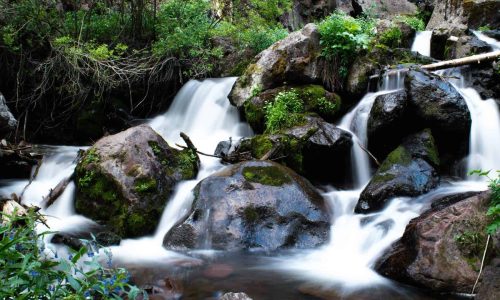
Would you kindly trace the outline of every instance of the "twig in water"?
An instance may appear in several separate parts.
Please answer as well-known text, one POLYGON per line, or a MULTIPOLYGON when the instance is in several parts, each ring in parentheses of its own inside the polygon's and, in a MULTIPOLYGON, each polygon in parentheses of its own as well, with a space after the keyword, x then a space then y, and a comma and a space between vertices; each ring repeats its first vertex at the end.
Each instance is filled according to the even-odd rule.
POLYGON ((369 155, 374 161, 377 165, 378 166, 380 167, 381 164, 380 163, 374 155, 360 143, 358 142, 359 147, 369 155))

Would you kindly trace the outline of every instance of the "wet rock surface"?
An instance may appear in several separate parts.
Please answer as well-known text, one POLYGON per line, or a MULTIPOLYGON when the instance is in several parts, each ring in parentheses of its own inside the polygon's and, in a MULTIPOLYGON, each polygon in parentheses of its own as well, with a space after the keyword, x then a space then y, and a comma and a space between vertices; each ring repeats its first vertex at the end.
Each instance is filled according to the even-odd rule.
POLYGON ((257 57, 257 62, 248 67, 243 76, 239 77, 229 96, 231 103, 241 109, 246 100, 250 98, 255 90, 268 90, 283 85, 285 81, 289 84, 299 83, 298 84, 322 83, 323 62, 320 58, 321 50, 319 40, 319 33, 316 24, 307 24, 302 30, 292 33, 287 37, 260 53, 257 57))
POLYGON ((357 205, 355 211, 359 213, 373 212, 381 209, 387 201, 394 197, 409 196, 417 196, 423 194, 438 186, 439 180, 439 176, 436 170, 439 165, 439 158, 432 134, 430 130, 424 130, 424 131, 407 137, 403 143, 388 155, 368 184, 361 194, 357 205))
POLYGON ((228 167, 201 181, 194 190, 195 197, 190 214, 167 233, 164 239, 164 246, 168 249, 205 249, 228 250, 258 249, 271 250, 286 248, 314 248, 324 243, 328 239, 329 223, 329 214, 324 200, 309 182, 289 169, 273 162, 265 161, 249 161, 228 167))
POLYGON ((426 212, 419 217, 412 220, 406 229, 404 234, 378 262, 376 269, 383 275, 399 281, 442 292, 459 292, 470 293, 477 277, 480 263, 485 244, 485 230, 487 222, 486 212, 490 196, 490 192, 486 192, 467 198, 445 207, 437 207, 426 212))
POLYGON ((122 237, 134 237, 152 233, 156 227, 164 207, 173 190, 175 184, 181 180, 194 178, 198 172, 199 160, 197 155, 188 149, 181 151, 172 148, 154 131, 148 125, 140 125, 115 135, 104 137, 84 153, 76 168, 77 195, 76 204, 76 211, 106 226, 112 231, 122 237))

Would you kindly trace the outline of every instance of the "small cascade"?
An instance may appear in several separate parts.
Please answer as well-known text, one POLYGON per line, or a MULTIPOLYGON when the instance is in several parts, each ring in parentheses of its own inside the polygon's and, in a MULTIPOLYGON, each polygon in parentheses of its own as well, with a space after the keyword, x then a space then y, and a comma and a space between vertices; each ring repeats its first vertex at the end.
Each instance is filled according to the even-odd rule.
POLYGON ((500 50, 500 42, 493 38, 491 38, 479 31, 472 31, 475 36, 482 41, 487 42, 485 43, 489 44, 493 51, 500 50))
POLYGON ((378 92, 374 93, 369 93, 365 95, 354 109, 343 117, 338 126, 339 127, 352 133, 354 145, 351 153, 353 164, 352 169, 354 185, 359 189, 368 183, 371 176, 370 163, 370 159, 365 151, 361 148, 361 144, 364 148, 367 144, 367 124, 370 111, 376 98, 381 95, 395 91, 404 87, 404 78, 405 72, 401 70, 397 70, 396 72, 392 72, 383 76, 378 92))
POLYGON ((431 56, 430 51, 431 45, 432 31, 422 31, 416 33, 415 39, 411 49, 412 52, 416 52, 422 55, 430 57, 431 56))
MULTIPOLYGON (((213 153, 219 141, 231 139, 235 142, 242 137, 252 135, 252 131, 248 125, 240 121, 237 109, 230 105, 227 97, 236 80, 236 78, 208 79, 202 81, 191 80, 179 91, 168 111, 164 114, 153 119, 149 124, 171 145, 175 143, 183 144, 179 135, 181 131, 188 135, 199 150, 205 153, 213 153)), ((154 236, 131 240, 124 240, 119 247, 112 247, 113 254, 122 261, 128 262, 140 260, 153 261, 159 258, 170 258, 177 255, 162 248, 162 242, 165 235, 179 220, 189 212, 193 198, 192 190, 198 182, 219 170, 223 167, 218 159, 200 155, 201 164, 197 179, 182 182, 178 184, 164 211, 154 236)))
MULTIPOLYGON (((44 199, 59 183, 70 176, 74 171, 79 147, 57 146, 41 146, 40 151, 45 152, 45 156, 34 180, 30 184, 29 181, 23 180, 12 182, 7 186, 0 189, 0 195, 7 197, 14 193, 21 196, 22 204, 29 206, 36 206, 42 208, 41 213, 47 216, 47 223, 52 231, 69 231, 76 232, 83 231, 94 222, 86 218, 75 214, 74 203, 75 184, 70 182, 61 196, 50 207, 46 207, 44 199)), ((46 228, 41 230, 48 230, 46 228)))

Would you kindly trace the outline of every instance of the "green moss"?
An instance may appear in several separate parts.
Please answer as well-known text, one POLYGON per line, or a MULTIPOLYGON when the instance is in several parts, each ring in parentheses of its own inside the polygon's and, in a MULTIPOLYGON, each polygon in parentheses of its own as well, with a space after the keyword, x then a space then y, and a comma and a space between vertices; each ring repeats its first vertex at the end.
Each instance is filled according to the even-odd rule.
POLYGON ((403 146, 400 146, 393 151, 392 151, 384 161, 380 167, 378 172, 385 172, 389 170, 394 164, 398 164, 406 166, 410 164, 412 160, 412 158, 410 154, 403 146))
POLYGON ((243 213, 244 215, 244 220, 248 223, 253 223, 259 220, 259 214, 257 210, 252 206, 250 206, 245 208, 243 213))
POLYGON ((438 152, 438 148, 436 146, 432 133, 430 129, 426 129, 425 131, 429 134, 430 138, 427 140, 425 140, 424 145, 426 149, 427 155, 431 163, 435 165, 435 166, 439 166, 440 165, 440 161, 438 152))
POLYGON ((485 242, 485 235, 481 232, 464 231, 463 233, 457 234, 454 238, 457 247, 464 256, 470 258, 476 258, 480 256, 484 248, 485 242))
POLYGON ((285 173, 276 166, 261 167, 255 166, 257 167, 245 167, 243 170, 243 175, 245 179, 249 181, 271 186, 280 186, 291 182, 291 178, 285 173))
POLYGON ((382 183, 387 182, 395 178, 395 176, 394 174, 384 173, 377 173, 372 179, 371 183, 382 183))
POLYGON ((194 151, 190 149, 186 149, 178 153, 176 158, 177 162, 176 167, 179 169, 183 179, 191 179, 196 177, 197 168, 198 164, 198 157, 196 153, 194 153, 194 151))
POLYGON ((251 143, 251 148, 252 156, 256 158, 261 158, 273 148, 273 144, 268 135, 259 135, 252 138, 251 143))
POLYGON ((138 178, 140 179, 136 179, 134 186, 135 191, 140 194, 144 194, 153 193, 157 190, 157 183, 156 179, 152 178, 138 178))
POLYGON ((264 127, 265 119, 265 112, 264 107, 260 107, 256 105, 249 100, 244 103, 244 107, 245 117, 250 126, 255 129, 261 129, 261 131, 264 127))

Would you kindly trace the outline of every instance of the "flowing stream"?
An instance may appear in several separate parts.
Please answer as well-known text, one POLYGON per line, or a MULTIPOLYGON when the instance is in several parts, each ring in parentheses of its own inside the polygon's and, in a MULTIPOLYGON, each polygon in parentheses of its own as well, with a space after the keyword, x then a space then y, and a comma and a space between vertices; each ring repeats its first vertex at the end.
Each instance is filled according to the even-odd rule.
MULTIPOLYGON (((337 190, 331 187, 323 194, 333 209, 330 243, 318 249, 306 251, 298 251, 258 263, 256 258, 247 269, 256 269, 278 272, 278 277, 283 276, 334 286, 338 289, 349 290, 378 285, 389 286, 394 284, 379 275, 372 269, 375 262, 385 250, 402 235, 409 221, 420 214, 435 197, 466 191, 486 189, 485 182, 463 181, 445 185, 423 196, 412 198, 401 197, 392 199, 382 211, 369 214, 354 214, 354 208, 362 190, 369 181, 373 172, 369 157, 360 145, 367 145, 367 122, 372 105, 378 96, 403 88, 404 72, 397 72, 383 78, 378 92, 366 94, 356 107, 342 118, 337 125, 353 134, 352 169, 354 190, 337 190)), ((237 78, 224 78, 199 81, 191 80, 181 89, 166 113, 152 120, 148 123, 172 145, 183 142, 178 133, 185 132, 192 139, 200 151, 212 154, 218 142, 231 138, 235 142, 241 137, 253 135, 248 125, 240 121, 237 110, 229 104, 227 96, 237 78)), ((46 155, 34 181, 30 183, 25 180, 9 180, 0 182, 0 195, 7 196, 13 193, 21 195, 24 204, 41 206, 43 213, 49 216, 48 223, 52 230, 71 232, 84 231, 94 225, 93 221, 74 213, 75 184, 71 182, 65 191, 53 205, 46 209, 43 197, 61 181, 73 173, 79 147, 55 147, 45 147, 46 155)), ((199 181, 223 167, 217 159, 201 156, 201 168, 196 179, 179 183, 164 211, 155 234, 152 236, 122 241, 121 245, 112 247, 113 256, 120 262, 129 266, 134 264, 143 266, 181 260, 188 257, 162 249, 162 240, 167 231, 189 211, 193 197, 191 191, 199 181)), ((467 169, 500 169, 500 117, 498 106, 493 99, 483 100, 475 90, 468 86, 467 76, 460 70, 451 70, 444 74, 460 78, 450 80, 464 97, 471 113, 472 121, 470 144, 470 154, 467 160, 467 169)), ((432 32, 418 32, 412 50, 425 55, 430 55, 430 40, 432 32)), ((475 33, 477 37, 491 44, 493 48, 498 47, 498 42, 490 39, 479 33, 475 33)))

